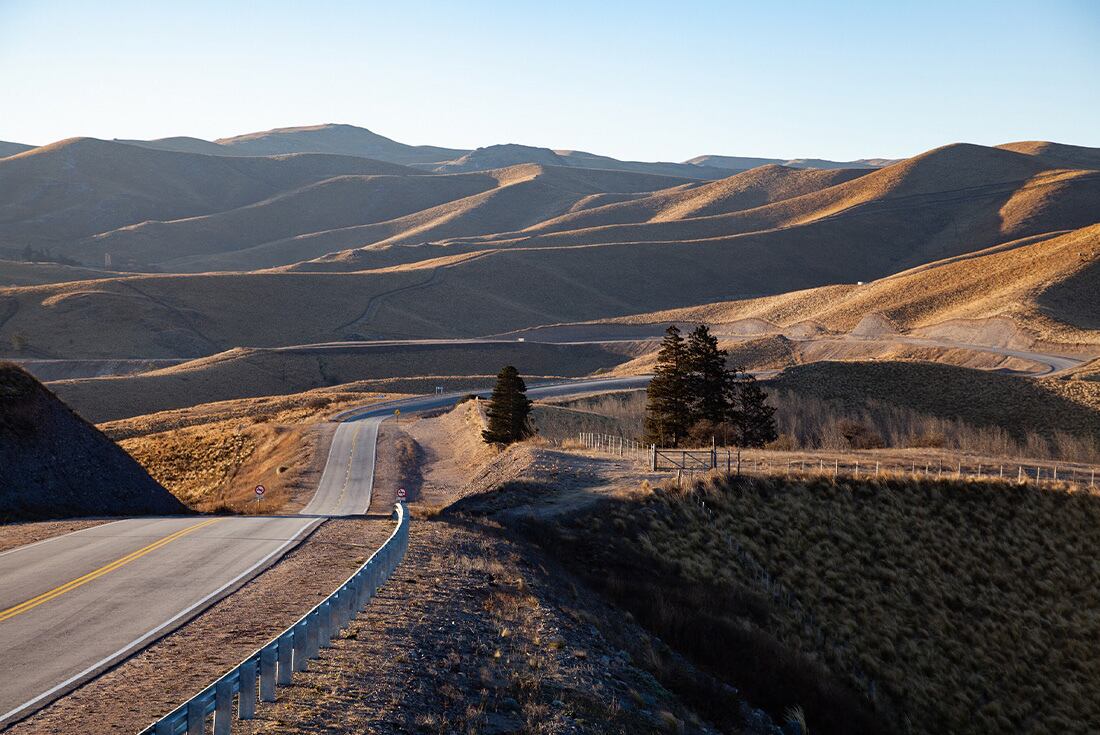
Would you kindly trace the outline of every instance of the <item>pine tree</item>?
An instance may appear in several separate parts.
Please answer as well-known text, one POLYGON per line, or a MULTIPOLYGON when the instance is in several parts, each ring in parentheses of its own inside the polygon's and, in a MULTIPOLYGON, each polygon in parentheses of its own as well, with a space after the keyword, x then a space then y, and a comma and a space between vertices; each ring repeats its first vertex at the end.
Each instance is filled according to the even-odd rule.
POLYGON ((718 424, 727 419, 731 407, 729 395, 736 375, 726 367, 728 351, 719 349, 717 338, 711 335, 706 325, 700 324, 689 335, 686 346, 687 358, 687 369, 689 373, 692 396, 692 423, 707 422, 713 425, 718 424))
POLYGON ((644 423, 644 442, 672 447, 687 434, 692 422, 692 389, 688 361, 687 349, 679 329, 674 324, 669 326, 658 353, 654 376, 647 388, 647 399, 644 423))
POLYGON ((492 392, 486 412, 488 417, 488 428, 482 432, 482 438, 487 443, 509 444, 529 437, 532 433, 529 420, 531 402, 526 396, 526 386, 515 367, 509 365, 502 368, 497 377, 497 382, 492 392))
POLYGON ((739 404, 735 422, 738 430, 737 445, 744 447, 761 447, 777 439, 778 435, 774 414, 776 409, 767 403, 767 394, 759 385, 752 375, 742 372, 737 381, 739 404))

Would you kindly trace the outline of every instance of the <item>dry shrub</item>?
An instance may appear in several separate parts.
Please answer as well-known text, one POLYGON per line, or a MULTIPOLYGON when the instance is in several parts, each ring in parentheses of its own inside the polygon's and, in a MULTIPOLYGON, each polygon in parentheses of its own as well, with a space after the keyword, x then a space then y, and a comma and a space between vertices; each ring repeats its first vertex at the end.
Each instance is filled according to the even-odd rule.
MULTIPOLYGON (((673 623, 660 621, 677 597, 686 599, 684 622, 697 619, 707 649, 742 661, 767 650, 769 670, 782 666, 784 651, 821 662, 898 720, 909 719, 915 733, 1088 732, 1100 718, 1100 702, 1092 694, 1100 684, 1100 663, 1093 645, 1100 637, 1100 569, 1094 550, 1100 546, 1100 497, 993 482, 920 481, 885 478, 835 483, 825 479, 796 483, 774 478, 724 478, 676 492, 664 489, 603 505, 602 546, 626 557, 614 579, 636 571, 646 563, 661 593, 623 604, 655 619, 671 644, 692 651, 690 640, 673 623), (758 590, 774 602, 763 619, 726 600, 716 606, 776 644, 774 651, 747 635, 726 639, 707 617, 718 589, 758 590), (693 599, 686 590, 704 590, 704 599, 693 599), (623 533, 610 518, 624 521, 623 533)), ((827 714, 807 691, 765 677, 769 688, 786 693, 789 706, 802 705, 813 732, 826 732, 827 714)), ((742 677, 730 680, 753 695, 742 677)))
MULTIPOLYGON (((728 575, 716 575, 701 567, 697 556, 662 553, 668 540, 655 533, 659 517, 651 512, 661 506, 677 508, 684 502, 671 497, 688 498, 691 491, 668 489, 636 501, 606 501, 595 515, 591 512, 549 521, 528 520, 522 530, 670 646, 676 653, 653 650, 644 662, 660 682, 720 726, 731 729, 740 727, 739 697, 729 683, 746 693, 750 704, 766 708, 778 719, 788 709, 802 705, 818 733, 880 733, 892 731, 850 687, 796 647, 787 645, 769 632, 775 610, 771 601, 728 575), (688 666, 681 654, 702 669, 688 666)), ((679 528, 685 539, 702 540, 700 528, 679 528)), ((675 509, 672 514, 687 520, 684 513, 675 509)))

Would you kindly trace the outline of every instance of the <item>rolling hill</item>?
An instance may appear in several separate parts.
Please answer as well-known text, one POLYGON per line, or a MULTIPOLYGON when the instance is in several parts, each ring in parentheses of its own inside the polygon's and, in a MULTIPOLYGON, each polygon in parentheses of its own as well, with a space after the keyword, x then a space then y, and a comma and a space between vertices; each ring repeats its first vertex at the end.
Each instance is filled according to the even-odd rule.
POLYGON ((820 169, 871 169, 878 168, 898 162, 891 159, 860 159, 852 161, 840 162, 813 158, 791 159, 783 159, 714 155, 701 155, 690 159, 684 163, 700 166, 736 170, 745 170, 767 165, 778 165, 795 168, 820 169))
POLYGON ((4 141, 0 141, 0 158, 4 158, 33 149, 36 146, 4 141))
MULTIPOLYGON (((1088 149, 1028 144, 1025 152, 963 144, 946 146, 880 169, 805 169, 768 165, 713 181, 571 166, 525 164, 465 173, 437 174, 351 156, 306 154, 278 157, 232 157, 161 151, 120 143, 75 140, 0 160, 0 191, 13 164, 30 168, 44 181, 58 175, 67 157, 79 159, 78 174, 119 153, 128 166, 105 167, 94 188, 44 192, 28 198, 31 216, 0 223, 0 234, 28 226, 41 236, 52 219, 71 229, 95 230, 105 192, 112 192, 144 218, 79 240, 86 253, 144 259, 172 272, 242 271, 235 273, 106 278, 84 282, 0 289, 0 347, 22 357, 199 357, 238 347, 265 347, 347 339, 478 336, 547 324, 605 319, 665 319, 666 310, 689 307, 685 320, 712 313, 728 319, 757 316, 785 325, 813 319, 820 329, 852 331, 871 313, 900 329, 926 329, 949 320, 1000 318, 1060 346, 1092 345, 1095 318, 1088 305, 1100 171, 1052 165, 1052 154, 1088 163, 1088 149), (204 186, 208 176, 218 177, 220 189, 204 186), (176 210, 166 217, 153 213, 158 207, 176 210)), ((8 212, 17 210, 22 191, 9 182, 8 212)))
POLYGON ((441 173, 484 170, 531 163, 545 165, 640 173, 694 179, 715 179, 727 177, 731 173, 727 168, 685 163, 623 161, 609 157, 580 151, 566 150, 555 151, 550 149, 516 144, 504 144, 479 148, 451 161, 434 166, 431 170, 441 173))
POLYGON ((291 264, 354 246, 377 244, 417 244, 439 238, 489 235, 500 229, 524 228, 567 211, 589 196, 611 192, 643 194, 688 180, 626 172, 560 168, 528 164, 483 172, 427 176, 339 176, 276 195, 262 201, 213 214, 170 221, 149 221, 100 234, 85 246, 85 251, 120 253, 133 258, 142 257, 168 271, 191 272, 215 270, 247 270, 291 264))
POLYGON ((849 332, 867 323, 868 315, 877 315, 886 330, 905 330, 982 344, 996 343, 1026 348, 1039 341, 1062 349, 1100 345, 1100 313, 1096 308, 1094 294, 1100 292, 1100 225, 1093 225, 1064 234, 1026 238, 964 256, 932 263, 861 285, 841 284, 755 299, 740 300, 634 316, 616 321, 627 323, 656 323, 674 321, 725 323, 746 319, 762 320, 781 329, 808 323, 819 329, 849 332))
MULTIPOLYGON (((86 239, 103 232, 148 220, 170 220, 222 211, 259 201, 280 192, 340 175, 418 174, 418 172, 393 164, 356 157, 325 155, 298 155, 262 158, 231 158, 156 150, 88 138, 77 138, 37 148, 0 160, 0 247, 15 251, 27 245, 40 246, 80 259, 86 239)), ((102 263, 101 251, 89 260, 102 263)))
POLYGON ((401 164, 428 163, 448 161, 464 155, 467 151, 433 146, 412 146, 392 140, 364 128, 342 124, 326 124, 322 125, 282 128, 219 139, 213 142, 227 149, 234 155, 267 156, 294 153, 321 153, 358 156, 401 164))
POLYGON ((1070 145, 1044 141, 1021 141, 997 146, 998 148, 1037 157, 1052 167, 1091 169, 1100 169, 1100 148, 1094 148, 1070 145))
POLYGON ((434 376, 435 385, 455 386, 455 380, 483 374, 506 364, 516 365, 524 374, 578 377, 616 365, 629 357, 630 347, 617 345, 557 345, 512 342, 402 345, 398 344, 349 344, 310 348, 259 349, 239 348, 171 367, 125 376, 56 381, 49 385, 62 399, 91 420, 101 422, 199 404, 239 398, 296 393, 322 387, 364 381, 434 376))
POLYGON ((184 506, 147 474, 127 453, 70 409, 40 383, 15 365, 0 362, 0 520, 5 521, 78 516, 170 514, 186 512, 184 506))

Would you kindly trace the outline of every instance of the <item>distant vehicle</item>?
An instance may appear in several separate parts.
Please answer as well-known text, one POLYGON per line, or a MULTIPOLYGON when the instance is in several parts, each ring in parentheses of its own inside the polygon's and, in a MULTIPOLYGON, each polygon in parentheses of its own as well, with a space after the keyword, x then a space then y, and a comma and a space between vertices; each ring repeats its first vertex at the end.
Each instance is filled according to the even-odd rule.
POLYGON ((525 338, 524 338, 520 337, 522 338, 517 338, 517 342, 525 342, 525 338))

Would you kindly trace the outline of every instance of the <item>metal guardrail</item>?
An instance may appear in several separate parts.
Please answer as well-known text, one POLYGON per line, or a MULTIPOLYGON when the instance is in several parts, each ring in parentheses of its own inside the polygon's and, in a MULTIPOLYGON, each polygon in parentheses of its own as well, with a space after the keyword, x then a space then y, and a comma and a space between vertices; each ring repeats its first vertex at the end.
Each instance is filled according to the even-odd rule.
POLYGON ((379 588, 393 574, 408 548, 409 514, 403 503, 395 504, 397 526, 386 541, 345 583, 286 630, 209 686, 162 718, 141 731, 140 735, 200 735, 205 732, 208 719, 213 714, 213 735, 231 735, 235 697, 238 721, 253 719, 258 701, 275 702, 277 687, 291 685, 294 672, 304 671, 309 660, 318 657, 320 648, 331 646, 330 642, 367 604, 379 588))

